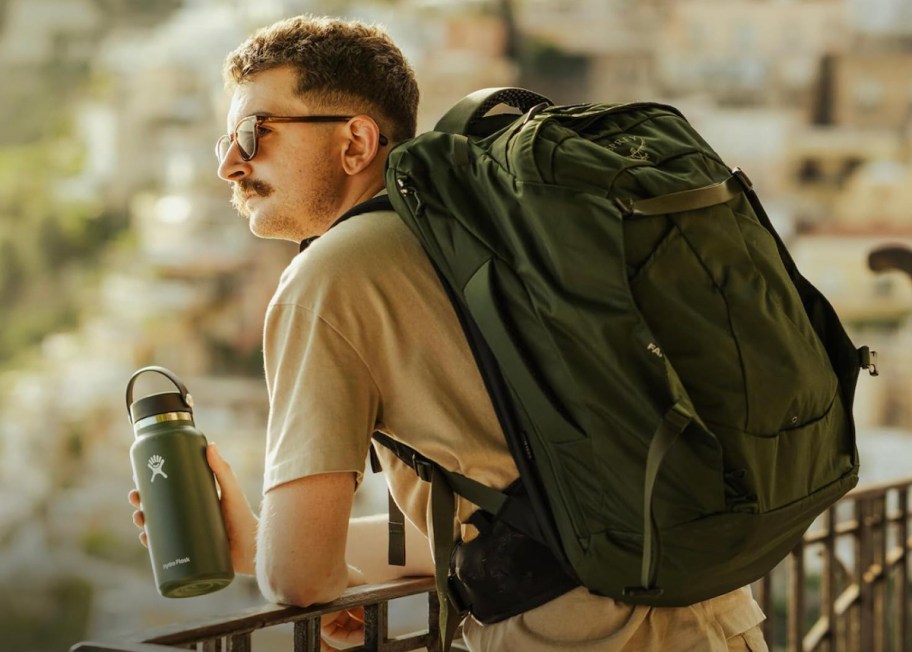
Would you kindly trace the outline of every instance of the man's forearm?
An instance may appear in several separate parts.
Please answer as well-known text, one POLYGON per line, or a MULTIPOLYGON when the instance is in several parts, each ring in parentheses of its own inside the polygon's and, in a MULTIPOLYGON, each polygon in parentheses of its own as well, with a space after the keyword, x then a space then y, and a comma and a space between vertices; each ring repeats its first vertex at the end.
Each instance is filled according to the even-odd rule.
POLYGON ((265 493, 261 507, 256 550, 256 568, 258 584, 263 595, 271 601, 302 606, 334 600, 348 586, 348 572, 344 555, 354 487, 354 474, 341 472, 308 476, 278 486, 265 493))

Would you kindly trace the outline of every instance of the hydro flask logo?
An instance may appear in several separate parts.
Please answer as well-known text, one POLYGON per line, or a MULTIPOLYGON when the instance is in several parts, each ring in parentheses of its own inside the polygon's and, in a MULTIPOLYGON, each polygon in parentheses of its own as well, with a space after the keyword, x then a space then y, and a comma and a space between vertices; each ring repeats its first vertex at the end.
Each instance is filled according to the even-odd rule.
POLYGON ((154 483, 156 476, 160 476, 166 479, 168 478, 167 474, 162 469, 165 461, 160 455, 153 455, 148 461, 148 466, 152 472, 151 481, 154 483))

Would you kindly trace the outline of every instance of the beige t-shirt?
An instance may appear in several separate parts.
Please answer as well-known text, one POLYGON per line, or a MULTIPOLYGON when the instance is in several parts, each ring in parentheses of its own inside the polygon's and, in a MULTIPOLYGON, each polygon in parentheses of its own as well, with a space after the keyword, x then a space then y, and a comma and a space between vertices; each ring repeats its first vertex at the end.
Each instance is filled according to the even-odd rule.
MULTIPOLYGON (((496 488, 504 488, 519 476, 455 312, 420 244, 393 212, 379 212, 354 217, 333 228, 294 259, 284 273, 267 312, 264 337, 265 370, 270 401, 264 491, 310 474, 351 471, 361 480, 372 431, 379 429, 450 469, 496 488)), ((730 636, 755 626, 764 617, 746 589, 683 610, 628 606, 578 589, 524 614, 484 628, 470 619, 465 634, 473 649, 506 650, 564 649, 580 636, 581 650, 620 650, 643 633, 641 625, 648 622, 653 633, 714 628, 730 636)), ((427 533, 429 485, 382 447, 378 451, 395 501, 420 530, 427 533)), ((476 507, 459 498, 456 517, 462 524, 476 507)), ((712 647, 675 647, 671 638, 662 649, 717 649, 712 647)))

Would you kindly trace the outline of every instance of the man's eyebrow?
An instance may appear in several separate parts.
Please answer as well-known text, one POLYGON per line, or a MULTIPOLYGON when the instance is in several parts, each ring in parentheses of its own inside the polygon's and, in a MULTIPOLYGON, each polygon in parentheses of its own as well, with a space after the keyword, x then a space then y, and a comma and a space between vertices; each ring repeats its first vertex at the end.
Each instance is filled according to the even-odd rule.
POLYGON ((274 112, 266 110, 259 110, 255 111, 246 112, 234 121, 233 126, 235 126, 241 121, 252 116, 265 117, 270 117, 276 115, 274 112))

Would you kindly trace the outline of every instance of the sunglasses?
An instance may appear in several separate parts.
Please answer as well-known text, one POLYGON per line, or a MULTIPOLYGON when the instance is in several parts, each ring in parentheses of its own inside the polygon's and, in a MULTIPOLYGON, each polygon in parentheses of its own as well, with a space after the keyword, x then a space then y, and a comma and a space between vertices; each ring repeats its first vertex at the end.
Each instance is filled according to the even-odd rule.
MULTIPOLYGON (((241 119, 237 124, 234 133, 222 135, 216 142, 215 153, 220 164, 223 162, 233 142, 237 143, 243 161, 251 161, 257 153, 260 128, 263 124, 271 122, 302 123, 317 123, 346 122, 355 116, 321 115, 297 116, 270 116, 252 115, 241 119)), ((379 142, 380 146, 388 145, 388 139, 380 133, 379 142)))

